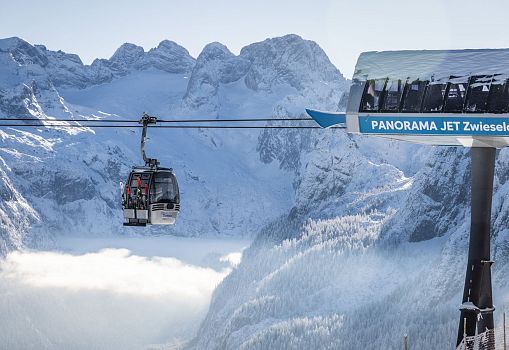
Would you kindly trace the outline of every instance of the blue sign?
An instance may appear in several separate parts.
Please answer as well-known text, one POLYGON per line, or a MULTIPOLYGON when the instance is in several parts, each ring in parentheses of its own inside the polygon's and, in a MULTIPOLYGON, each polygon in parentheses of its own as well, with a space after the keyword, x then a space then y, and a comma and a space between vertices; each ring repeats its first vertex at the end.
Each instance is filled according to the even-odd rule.
POLYGON ((491 118, 485 117, 460 117, 453 116, 415 117, 393 116, 359 116, 359 123, 360 132, 367 134, 383 134, 392 135, 396 134, 427 135, 444 135, 467 136, 473 135, 478 136, 509 136, 509 117, 495 117, 491 118))
POLYGON ((306 111, 321 127, 325 128, 336 125, 341 124, 346 124, 346 114, 344 113, 328 112, 324 112, 310 109, 306 109, 306 111))

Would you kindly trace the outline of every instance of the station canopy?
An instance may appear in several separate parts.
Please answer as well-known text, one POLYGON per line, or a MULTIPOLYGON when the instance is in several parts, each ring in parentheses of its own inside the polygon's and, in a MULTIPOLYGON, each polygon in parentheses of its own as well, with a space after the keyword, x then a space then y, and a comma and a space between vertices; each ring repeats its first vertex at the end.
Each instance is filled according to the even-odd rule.
POLYGON ((442 50, 367 52, 361 54, 358 60, 352 82, 347 110, 347 124, 349 131, 354 132, 389 135, 393 138, 427 144, 500 147, 509 146, 509 49, 481 49, 477 50, 442 50))

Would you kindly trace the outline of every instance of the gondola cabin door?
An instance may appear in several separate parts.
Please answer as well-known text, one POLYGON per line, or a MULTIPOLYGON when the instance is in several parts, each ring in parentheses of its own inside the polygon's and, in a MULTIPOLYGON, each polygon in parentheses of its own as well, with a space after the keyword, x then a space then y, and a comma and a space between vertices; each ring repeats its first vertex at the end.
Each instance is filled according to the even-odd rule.
POLYGON ((124 217, 126 220, 125 225, 132 226, 144 226, 150 222, 150 215, 149 211, 150 207, 150 187, 152 180, 152 172, 137 172, 133 171, 130 174, 125 185, 123 196, 123 203, 124 217))

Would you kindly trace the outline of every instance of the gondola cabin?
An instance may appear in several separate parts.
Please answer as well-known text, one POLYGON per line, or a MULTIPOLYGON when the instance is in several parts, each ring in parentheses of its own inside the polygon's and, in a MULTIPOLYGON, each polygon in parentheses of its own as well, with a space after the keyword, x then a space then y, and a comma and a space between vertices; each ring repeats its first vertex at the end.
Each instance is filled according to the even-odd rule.
POLYGON ((180 209, 180 198, 178 185, 176 177, 172 170, 168 168, 152 167, 147 166, 145 167, 134 167, 129 175, 123 188, 122 197, 122 204, 124 216, 124 226, 144 226, 148 224, 170 225, 174 224, 179 213, 180 209))
POLYGON ((337 114, 308 111, 312 117, 325 127, 340 123, 345 124, 348 132, 373 135, 424 144, 475 147, 504 147, 509 145, 509 49, 478 49, 474 50, 443 50, 366 52, 361 54, 356 65, 348 100, 347 113, 337 114))

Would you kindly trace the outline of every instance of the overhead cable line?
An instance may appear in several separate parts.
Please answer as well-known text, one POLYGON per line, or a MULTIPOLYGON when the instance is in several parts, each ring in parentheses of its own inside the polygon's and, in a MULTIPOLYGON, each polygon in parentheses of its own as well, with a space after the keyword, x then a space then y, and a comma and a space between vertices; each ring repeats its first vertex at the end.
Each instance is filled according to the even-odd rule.
MULTIPOLYGON (((284 125, 279 126, 269 125, 264 126, 228 125, 155 125, 150 128, 177 129, 323 129, 318 126, 302 126, 298 125, 294 126, 284 125)), ((59 127, 60 128, 137 128, 144 127, 141 125, 114 125, 108 124, 86 125, 53 124, 4 124, 0 123, 0 127, 30 127, 53 128, 59 127)), ((343 129, 347 127, 336 126, 329 129, 343 129)))
MULTIPOLYGON (((308 117, 284 118, 272 118, 267 117, 257 118, 236 118, 206 119, 184 119, 179 117, 179 119, 157 119, 157 123, 206 123, 229 122, 266 122, 275 121, 273 122, 282 121, 311 121, 314 120, 308 117)), ((33 121, 56 122, 87 122, 122 123, 140 123, 140 119, 126 119, 122 120, 112 119, 60 119, 38 118, 0 118, 0 121, 33 121)))

